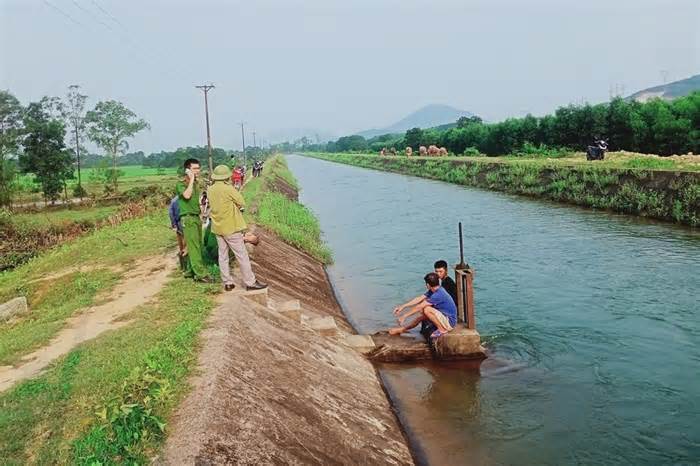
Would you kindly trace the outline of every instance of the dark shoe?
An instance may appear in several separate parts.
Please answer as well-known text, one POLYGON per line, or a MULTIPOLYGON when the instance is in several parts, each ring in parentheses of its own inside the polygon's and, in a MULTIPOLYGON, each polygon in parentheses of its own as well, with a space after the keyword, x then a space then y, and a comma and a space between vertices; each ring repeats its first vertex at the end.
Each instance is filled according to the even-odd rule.
POLYGON ((199 278, 195 278, 195 281, 200 283, 204 283, 211 284, 216 282, 211 278, 212 277, 207 276, 199 278))
POLYGON ((268 287, 268 285, 260 282, 256 280, 256 282, 251 286, 246 286, 246 289, 247 291, 258 290, 264 289, 268 287))
POLYGON ((224 287, 225 291, 231 291, 235 289, 235 284, 226 284, 224 287))

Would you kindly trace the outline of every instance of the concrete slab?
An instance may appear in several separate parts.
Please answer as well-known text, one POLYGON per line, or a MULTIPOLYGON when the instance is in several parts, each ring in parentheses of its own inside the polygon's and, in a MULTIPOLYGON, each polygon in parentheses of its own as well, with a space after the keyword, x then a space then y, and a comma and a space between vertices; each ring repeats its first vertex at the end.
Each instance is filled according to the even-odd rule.
POLYGON ((245 291, 242 296, 255 302, 263 306, 267 307, 268 301, 268 293, 266 288, 261 290, 245 291))
POLYGON ((277 310, 281 312, 285 311, 300 310, 301 310, 301 304, 299 300, 297 299, 293 299, 291 300, 285 301, 277 305, 277 310))
POLYGON ((484 348, 481 345, 479 332, 475 330, 466 328, 465 324, 459 324, 455 329, 439 338, 434 342, 436 358, 446 360, 453 359, 482 359, 486 357, 484 348))
POLYGON ((316 331, 323 336, 335 336, 338 332, 338 328, 334 318, 330 316, 311 319, 308 324, 311 328, 316 331))
POLYGON ((352 348, 364 354, 370 351, 376 347, 376 346, 371 336, 367 335, 349 335, 345 337, 345 343, 352 348))
POLYGON ((17 297, 0 305, 0 321, 5 321, 15 316, 24 314, 28 311, 28 307, 26 297, 17 297))

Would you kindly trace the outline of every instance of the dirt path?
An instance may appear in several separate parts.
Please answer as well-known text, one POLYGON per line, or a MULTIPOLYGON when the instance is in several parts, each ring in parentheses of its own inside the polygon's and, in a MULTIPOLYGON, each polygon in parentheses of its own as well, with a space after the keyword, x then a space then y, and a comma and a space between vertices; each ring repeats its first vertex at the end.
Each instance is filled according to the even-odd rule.
POLYGON ((94 338, 106 331, 126 326, 131 321, 119 319, 139 306, 148 302, 159 292, 176 266, 174 257, 160 255, 148 258, 134 265, 121 282, 117 284, 104 303, 90 308, 66 320, 66 327, 55 336, 49 344, 23 357, 18 366, 0 366, 0 393, 20 381, 36 376, 54 360, 66 354, 81 343, 94 338))

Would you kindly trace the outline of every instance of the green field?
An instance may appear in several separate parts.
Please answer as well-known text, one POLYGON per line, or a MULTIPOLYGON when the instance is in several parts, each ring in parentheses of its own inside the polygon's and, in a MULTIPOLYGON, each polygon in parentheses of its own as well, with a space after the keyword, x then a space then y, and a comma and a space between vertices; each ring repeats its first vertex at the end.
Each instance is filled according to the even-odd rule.
MULTIPOLYGON (((123 174, 118 181, 118 192, 124 192, 135 187, 147 185, 154 185, 166 187, 175 185, 179 178, 176 168, 150 168, 139 166, 123 166, 118 168, 123 174)), ((38 185, 33 182, 33 174, 19 176, 18 184, 21 188, 15 197, 14 204, 20 204, 43 201, 43 196, 38 185)), ((82 184, 90 196, 98 198, 105 195, 104 182, 97 180, 95 176, 98 170, 94 168, 81 169, 82 184)), ((68 197, 72 199, 72 190, 77 184, 77 170, 74 179, 67 182, 68 197)))
POLYGON ((53 209, 49 208, 36 212, 18 213, 13 215, 11 219, 17 229, 33 229, 59 225, 68 223, 87 222, 96 223, 106 219, 111 215, 117 212, 119 208, 118 204, 109 206, 86 207, 81 207, 53 209))

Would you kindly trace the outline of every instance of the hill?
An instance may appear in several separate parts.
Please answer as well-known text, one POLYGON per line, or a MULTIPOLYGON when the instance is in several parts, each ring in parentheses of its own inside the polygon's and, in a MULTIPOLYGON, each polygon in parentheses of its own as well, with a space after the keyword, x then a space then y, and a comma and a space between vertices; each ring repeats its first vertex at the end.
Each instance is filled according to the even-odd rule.
POLYGON ((430 128, 442 125, 453 124, 462 116, 475 116, 470 112, 457 109, 448 105, 432 104, 424 107, 410 114, 404 118, 387 127, 367 130, 356 133, 366 138, 370 138, 380 135, 392 133, 402 133, 414 127, 425 128, 430 128))
POLYGON ((651 87, 637 92, 631 95, 626 99, 631 100, 635 100, 640 102, 644 102, 655 97, 659 97, 667 100, 671 100, 676 98, 685 96, 695 91, 700 90, 700 74, 688 78, 662 85, 651 87))

